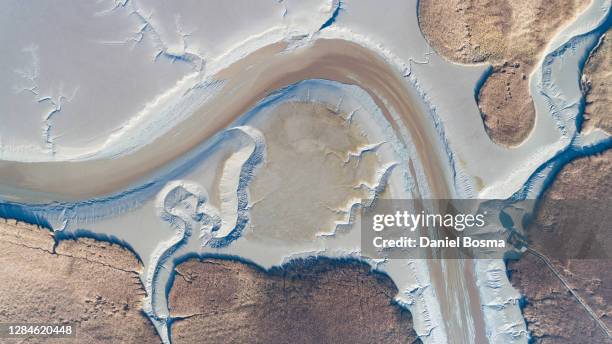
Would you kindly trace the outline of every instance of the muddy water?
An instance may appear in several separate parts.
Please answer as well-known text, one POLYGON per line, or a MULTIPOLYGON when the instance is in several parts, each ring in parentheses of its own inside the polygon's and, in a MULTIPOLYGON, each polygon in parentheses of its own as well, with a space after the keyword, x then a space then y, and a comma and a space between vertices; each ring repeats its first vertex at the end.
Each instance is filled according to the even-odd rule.
MULTIPOLYGON (((356 44, 341 40, 320 40, 307 47, 279 54, 286 47, 281 43, 257 51, 219 73, 216 78, 226 81, 223 90, 187 120, 134 153, 109 160, 37 163, 0 162, 0 197, 21 202, 76 201, 117 193, 162 174, 170 163, 182 156, 226 127, 271 92, 304 79, 326 79, 359 86, 370 95, 391 124, 398 130, 399 124, 392 114, 396 114, 409 132, 421 165, 427 176, 433 198, 446 198, 450 195, 448 164, 441 152, 435 131, 428 118, 420 109, 417 97, 398 73, 376 54, 356 44)), ((478 338, 484 333, 481 309, 469 311, 470 305, 479 305, 473 273, 455 260, 442 264, 436 260, 429 260, 431 277, 438 294, 440 304, 444 305, 443 314, 449 338, 466 338, 466 329, 475 329, 478 338)))
POLYGON ((435 133, 426 116, 418 108, 416 95, 407 86, 400 76, 382 59, 372 52, 356 44, 341 40, 318 40, 311 46, 287 53, 279 54, 285 48, 282 43, 263 48, 249 55, 242 60, 219 72, 215 77, 227 82, 219 95, 207 103, 187 120, 135 152, 115 159, 72 162, 27 163, 0 161, 0 196, 5 199, 24 202, 71 201, 93 198, 115 193, 137 184, 154 175, 161 168, 189 151, 227 126, 272 91, 305 79, 326 79, 359 86, 369 93, 391 122, 390 110, 398 113, 410 131, 414 143, 421 154, 420 159, 431 180, 431 186, 435 194, 443 198, 448 194, 446 169, 442 168, 442 158, 437 155, 435 133))

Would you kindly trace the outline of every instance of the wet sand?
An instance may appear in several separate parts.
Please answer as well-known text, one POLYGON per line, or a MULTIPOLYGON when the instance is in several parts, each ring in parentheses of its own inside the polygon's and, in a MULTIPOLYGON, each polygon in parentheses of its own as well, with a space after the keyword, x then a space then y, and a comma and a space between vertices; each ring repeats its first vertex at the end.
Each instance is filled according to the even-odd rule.
POLYGON ((280 105, 271 112, 259 126, 266 138, 266 162, 258 172, 249 188, 250 196, 254 203, 250 212, 252 231, 248 231, 243 235, 250 240, 277 240, 281 243, 294 244, 301 241, 311 241, 317 239, 317 233, 327 233, 336 228, 335 223, 347 221, 347 202, 356 199, 368 199, 369 191, 358 187, 361 183, 376 184, 376 169, 381 167, 375 153, 363 155, 360 160, 356 158, 349 159, 349 154, 368 144, 367 140, 355 126, 349 126, 344 119, 345 114, 337 114, 320 104, 300 102, 289 102, 280 105))
POLYGON ((535 109, 529 89, 529 78, 549 41, 559 29, 569 22, 591 2, 587 0, 566 0, 560 1, 492 0, 463 1, 457 0, 421 0, 419 4, 418 14, 421 31, 435 51, 451 61, 470 64, 486 62, 492 64, 492 70, 476 96, 486 131, 493 141, 504 146, 516 146, 525 140, 532 131, 535 121, 535 109), (446 20, 440 21, 441 16, 446 20))
MULTIPOLYGON (((441 151, 436 133, 427 115, 419 109, 419 101, 401 75, 376 54, 356 44, 341 40, 318 40, 310 46, 294 51, 281 53, 285 48, 285 44, 275 44, 259 50, 218 73, 215 78, 226 81, 224 88, 216 98, 203 106, 198 112, 163 136, 132 154, 115 159, 82 162, 30 163, 0 162, 0 185, 32 191, 18 194, 24 201, 37 202, 56 200, 79 200, 116 193, 151 177, 154 172, 186 153, 228 126, 233 121, 270 93, 283 87, 305 79, 326 79, 359 86, 369 94, 397 131, 398 125, 391 114, 396 112, 410 133, 420 163, 427 176, 429 187, 434 198, 448 198, 450 194, 449 175, 446 159, 438 155, 441 151)), ((443 318, 450 338, 467 338, 466 328, 475 328, 477 339, 484 334, 484 326, 472 270, 457 260, 446 261, 443 268, 440 261, 429 260, 432 281, 438 291, 439 301, 444 307, 443 318)), ((8 194, 0 187, 3 197, 14 195, 15 188, 8 194)))
POLYGON ((398 72, 394 70, 381 58, 374 53, 356 44, 341 40, 318 40, 311 46, 294 51, 282 53, 286 45, 278 43, 261 49, 218 73, 214 78, 226 81, 226 85, 216 98, 205 105, 187 120, 171 130, 166 134, 131 154, 113 159, 76 162, 48 162, 40 163, 0 162, 0 193, 4 199, 28 202, 73 201, 103 196, 119 192, 144 180, 156 171, 194 148, 228 126, 233 121, 266 96, 275 90, 302 80, 315 78, 332 80, 359 86, 369 93, 391 123, 390 108, 399 114, 410 132, 434 194, 443 199, 448 193, 448 175, 435 148, 439 146, 428 118, 416 107, 417 100, 408 89, 398 72))

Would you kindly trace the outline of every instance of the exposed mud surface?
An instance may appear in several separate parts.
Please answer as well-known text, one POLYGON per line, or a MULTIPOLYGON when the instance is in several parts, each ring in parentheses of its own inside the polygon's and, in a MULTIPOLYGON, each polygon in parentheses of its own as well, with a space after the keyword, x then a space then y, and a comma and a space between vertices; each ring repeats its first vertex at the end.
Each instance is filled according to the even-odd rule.
POLYGON ((486 130, 492 140, 497 143, 508 146, 518 145, 528 136, 534 124, 535 112, 528 85, 529 74, 531 73, 547 43, 558 30, 588 4, 588 0, 535 1, 515 0, 449 0, 421 0, 419 4, 418 12, 420 28, 435 51, 454 62, 465 63, 478 63, 487 62, 493 65, 492 72, 480 90, 477 99, 486 130))
POLYGON ((140 304, 144 292, 137 273, 143 268, 137 258, 130 252, 116 245, 91 239, 65 240, 57 244, 49 231, 33 226, 0 219, 0 262, 4 276, 0 280, 0 323, 37 323, 70 324, 76 326, 76 338, 23 338, 16 340, 31 343, 160 343, 159 338, 149 321, 141 312, 140 304))
POLYGON ((324 259, 294 262, 282 269, 277 269, 267 272, 241 262, 213 259, 191 259, 179 265, 170 297, 171 316, 184 318, 173 323, 173 343, 187 343, 202 341, 213 343, 230 342, 275 343, 419 343, 412 328, 412 318, 409 312, 401 309, 391 301, 398 291, 389 278, 383 275, 371 272, 367 265, 355 262, 342 262, 324 259))
POLYGON ((360 154, 360 149, 369 145, 366 137, 354 126, 350 126, 345 114, 336 113, 320 104, 300 102, 291 102, 278 106, 262 128, 266 138, 266 159, 262 171, 254 179, 249 191, 252 199, 257 200, 252 207, 251 214, 253 230, 244 234, 246 238, 261 240, 275 240, 292 244, 307 240, 315 240, 317 232, 328 232, 336 227, 336 223, 346 221, 345 209, 350 206, 351 199, 367 199, 370 191, 358 186, 363 183, 374 186, 378 181, 376 177, 377 169, 383 164, 378 161, 374 148, 371 153, 360 154))

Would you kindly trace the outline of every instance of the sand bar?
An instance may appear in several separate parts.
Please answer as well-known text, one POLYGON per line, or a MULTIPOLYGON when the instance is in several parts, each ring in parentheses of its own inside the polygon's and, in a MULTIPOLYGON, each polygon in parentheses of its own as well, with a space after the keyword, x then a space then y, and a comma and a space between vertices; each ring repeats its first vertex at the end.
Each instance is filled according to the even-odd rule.
POLYGON ((417 100, 407 88, 400 75, 376 54, 359 45, 342 40, 318 40, 308 47, 284 52, 285 44, 275 44, 258 50, 218 73, 215 77, 226 81, 226 85, 217 97, 208 102, 187 120, 132 154, 110 159, 76 162, 51 162, 29 163, 0 161, 0 196, 5 199, 29 203, 43 203, 53 201, 74 201, 99 197, 117 193, 151 179, 156 171, 181 156, 219 132, 263 98, 273 91, 301 80, 316 78, 332 80, 360 86, 370 94, 390 122, 395 123, 389 114, 389 108, 399 114, 410 132, 424 168, 427 173, 433 193, 441 198, 447 195, 448 184, 440 157, 433 148, 438 146, 433 129, 428 120, 415 104, 417 100))

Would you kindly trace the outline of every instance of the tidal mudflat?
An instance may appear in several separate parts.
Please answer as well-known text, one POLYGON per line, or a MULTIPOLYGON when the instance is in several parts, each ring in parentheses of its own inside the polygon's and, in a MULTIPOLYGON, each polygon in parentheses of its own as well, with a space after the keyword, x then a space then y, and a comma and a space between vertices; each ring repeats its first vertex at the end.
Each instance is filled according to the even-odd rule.
MULTIPOLYGON (((363 2, 312 0, 175 4, 129 2, 80 4, 67 11, 48 5, 29 9, 27 2, 12 2, 3 21, 10 53, 3 62, 2 120, 7 124, 0 127, 0 216, 43 226, 53 234, 54 249, 88 247, 82 256, 91 261, 102 250, 127 252, 137 262, 134 274, 142 297, 128 305, 145 315, 132 321, 149 325, 164 344, 192 337, 190 322, 211 324, 209 320, 179 308, 178 292, 190 294, 189 274, 202 285, 235 282, 242 287, 230 296, 244 296, 250 288, 278 290, 278 276, 269 271, 291 271, 292 262, 311 259, 351 260, 356 266, 314 269, 316 276, 349 274, 356 283, 391 294, 394 304, 382 307, 387 298, 373 300, 385 322, 379 334, 431 343, 527 343, 531 335, 520 305, 522 288, 511 285, 503 259, 381 259, 361 252, 360 212, 383 198, 409 199, 464 198, 500 199, 510 203, 541 197, 562 166, 574 158, 604 151, 610 146, 610 135, 598 127, 581 131, 586 81, 579 83, 584 63, 598 66, 594 47, 606 48, 600 37, 609 29, 610 1, 596 0, 589 4, 568 1, 551 12, 534 3, 462 8, 451 21, 450 53, 469 38, 461 57, 486 64, 466 65, 447 60, 444 46, 434 40, 447 29, 428 20, 444 9, 432 3, 393 1, 381 6, 363 2), (375 283, 362 275, 369 268, 373 276, 386 276, 375 283), (226 265, 225 274, 210 267, 215 263, 226 265), (385 330, 392 324, 403 327, 397 332, 385 330), (494 25, 496 30, 486 30, 477 23, 494 25), (467 37, 459 28, 467 22, 467 37)), ((293 334, 294 313, 281 319, 273 315, 267 326, 281 337, 293 334)), ((232 303, 201 308, 226 310, 228 319, 240 316, 232 303)), ((594 82, 590 97, 599 100, 601 92, 595 70, 588 78, 594 82)), ((294 282, 309 295, 317 278, 294 282)), ((347 281, 331 278, 319 282, 333 289, 347 281)), ((337 323, 324 338, 333 338, 347 329, 337 323)), ((342 299, 350 309, 362 299, 352 294, 342 299)), ((491 231, 503 232, 511 229, 500 225, 491 231)), ((269 301, 253 304, 269 309, 269 301)), ((40 240, 26 235, 19 241, 40 240)), ((327 319, 317 312, 311 319, 327 319)))

